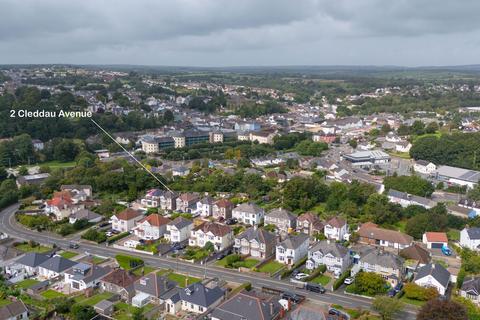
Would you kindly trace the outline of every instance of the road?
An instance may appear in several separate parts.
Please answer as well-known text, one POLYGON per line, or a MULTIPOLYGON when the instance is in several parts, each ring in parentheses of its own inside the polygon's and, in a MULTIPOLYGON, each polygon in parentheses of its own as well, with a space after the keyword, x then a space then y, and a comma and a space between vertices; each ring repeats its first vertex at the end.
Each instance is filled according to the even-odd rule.
MULTIPOLYGON (((135 253, 136 256, 141 256, 145 263, 154 267, 161 268, 169 268, 191 276, 212 278, 217 277, 226 281, 238 283, 250 282, 254 287, 259 288, 263 286, 275 288, 281 290, 287 290, 296 292, 307 296, 307 298, 324 305, 337 304, 350 308, 357 308, 370 309, 372 300, 359 297, 346 295, 342 293, 334 292, 329 292, 322 295, 297 289, 287 280, 281 280, 248 273, 241 273, 237 271, 209 265, 199 265, 177 260, 172 258, 139 254, 135 253)), ((32 240, 41 243, 51 245, 55 244, 60 247, 67 248, 72 240, 48 233, 34 231, 23 227, 16 220, 14 215, 18 208, 18 205, 13 205, 1 211, 0 216, 1 221, 0 230, 12 237, 27 241, 32 240)), ((117 254, 132 254, 125 251, 103 245, 97 245, 86 242, 81 242, 79 250, 75 251, 87 252, 93 255, 97 255, 105 257, 113 257, 117 254)), ((416 311, 415 307, 407 305, 404 310, 398 315, 398 319, 415 319, 416 311)))

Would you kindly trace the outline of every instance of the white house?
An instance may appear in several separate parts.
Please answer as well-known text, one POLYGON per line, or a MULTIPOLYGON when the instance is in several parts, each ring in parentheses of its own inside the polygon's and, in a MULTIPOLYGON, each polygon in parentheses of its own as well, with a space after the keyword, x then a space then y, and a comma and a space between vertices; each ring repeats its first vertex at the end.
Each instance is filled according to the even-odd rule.
POLYGON ((414 171, 425 175, 429 175, 434 174, 437 168, 435 164, 431 162, 423 160, 417 160, 414 165, 414 171))
POLYGON ((445 245, 446 246, 448 246, 448 239, 446 233, 442 232, 425 232, 422 237, 422 242, 428 246, 426 247, 430 249, 434 248, 438 248, 437 249, 441 248, 445 245))
POLYGON ((156 240, 162 237, 166 231, 166 226, 170 221, 170 220, 158 214, 151 214, 146 217, 142 219, 137 222, 135 227, 132 229, 135 235, 141 239, 148 240, 156 240))
POLYGON ((214 222, 206 222, 190 230, 192 231, 189 240, 189 245, 192 246, 204 247, 209 241, 214 245, 215 251, 221 251, 232 245, 234 241, 234 237, 232 229, 228 226, 224 225, 214 222))
POLYGON ((326 222, 326 224, 324 228, 324 234, 327 238, 328 239, 333 239, 338 241, 342 241, 348 233, 348 226, 346 222, 343 218, 338 217, 334 217, 332 218, 326 222))
POLYGON ((181 242, 187 240, 190 236, 191 231, 193 227, 193 221, 189 220, 182 217, 178 217, 167 224, 166 228, 165 239, 172 243, 176 243, 181 242))
POLYGON ((399 152, 408 153, 410 150, 412 146, 412 145, 410 142, 406 141, 401 141, 395 144, 395 151, 399 152))
POLYGON ((76 291, 80 291, 84 290, 88 288, 95 288, 100 284, 100 280, 112 270, 107 267, 102 267, 92 264, 79 262, 72 267, 64 272, 64 282, 69 285, 72 290, 76 291))
POLYGON ((2 320, 28 320, 29 318, 29 311, 25 304, 24 304, 22 300, 15 300, 17 299, 13 300, 9 303, 3 304, 0 308, 0 316, 2 320))
POLYGON ((450 281, 450 272, 443 267, 443 266, 439 264, 431 263, 419 268, 416 276, 414 282, 418 285, 424 287, 431 287, 436 288, 439 294, 444 295, 447 289, 448 285, 450 281))
POLYGON ((315 269, 321 265, 325 265, 329 271, 339 274, 343 273, 350 265, 352 261, 350 254, 348 249, 342 245, 333 241, 328 240, 324 240, 316 243, 308 251, 308 259, 306 263, 306 268, 311 270, 315 269))
POLYGON ((212 197, 208 196, 206 196, 201 199, 198 200, 196 204, 196 209, 193 213, 199 215, 203 217, 207 217, 212 216, 213 210, 213 206, 215 201, 212 197))
POLYGON ((288 266, 292 266, 301 259, 306 256, 308 252, 309 240, 309 236, 303 233, 291 236, 286 239, 280 243, 276 247, 276 261, 277 261, 288 266))
POLYGON ((211 288, 197 282, 183 289, 180 289, 165 300, 167 314, 168 313, 175 315, 181 310, 188 312, 199 314, 205 313, 220 304, 225 295, 225 291, 218 286, 211 288))
POLYGON ((459 292, 462 297, 469 299, 473 302, 477 304, 477 305, 480 304, 480 277, 470 276, 464 279, 462 286, 459 292))
POLYGON ((463 247, 468 248, 472 250, 479 251, 480 249, 480 228, 464 228, 460 233, 460 245, 463 247))
POLYGON ((163 196, 163 191, 159 189, 152 189, 148 191, 147 191, 146 195, 141 200, 141 204, 146 207, 149 208, 155 208, 160 207, 161 199, 162 194, 163 196))
POLYGON ((253 203, 243 203, 235 207, 232 211, 232 217, 237 219, 241 223, 252 225, 259 225, 264 217, 264 212, 263 208, 262 208, 257 205, 253 203))
POLYGON ((40 264, 38 269, 38 273, 40 277, 48 279, 52 279, 60 276, 68 269, 72 267, 78 263, 64 258, 60 256, 54 256, 41 264, 40 264))
POLYGON ((110 221, 112 225, 112 229, 121 232, 127 232, 131 230, 135 227, 137 221, 142 220, 143 216, 140 211, 135 210, 128 208, 121 212, 112 216, 110 221))

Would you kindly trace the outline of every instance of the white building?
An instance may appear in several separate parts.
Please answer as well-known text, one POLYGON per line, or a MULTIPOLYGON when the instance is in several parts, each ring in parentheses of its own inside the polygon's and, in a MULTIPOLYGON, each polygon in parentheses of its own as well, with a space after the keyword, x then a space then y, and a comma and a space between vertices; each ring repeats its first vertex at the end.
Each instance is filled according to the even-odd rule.
POLYGON ((193 227, 193 222, 189 220, 182 217, 178 217, 167 224, 166 228, 165 239, 172 243, 176 243, 185 241, 189 238, 193 227))
POLYGON ((429 175, 434 174, 437 168, 435 164, 434 163, 423 160, 419 160, 415 162, 414 167, 414 171, 425 175, 429 175))
POLYGON ((135 227, 131 229, 138 238, 145 240, 156 240, 160 238, 165 234, 167 225, 170 221, 169 219, 159 215, 160 214, 151 214, 146 217, 142 219, 137 222, 135 227))
POLYGON ((348 233, 348 226, 346 222, 343 218, 338 217, 334 217, 332 218, 326 222, 326 224, 324 228, 324 234, 327 238, 328 239, 333 239, 339 241, 341 241, 345 239, 345 237, 348 233))
POLYGON ((232 245, 234 241, 234 237, 232 229, 228 226, 224 225, 214 222, 206 222, 192 229, 189 241, 189 245, 192 246, 204 247, 210 241, 214 246, 215 251, 221 251, 232 245))
POLYGON ((276 247, 276 261, 277 261, 288 266, 292 266, 301 259, 305 257, 308 253, 309 240, 309 236, 302 233, 297 235, 291 236, 286 239, 280 243, 276 247))
POLYGON ((475 251, 479 251, 480 249, 480 228, 464 228, 460 233, 460 245, 463 247, 468 248, 475 251))
POLYGON ((135 227, 137 221, 142 220, 143 216, 139 211, 128 208, 119 213, 112 216, 110 221, 112 225, 112 229, 121 232, 127 232, 131 230, 135 227))
POLYGON ((316 243, 308 250, 308 259, 306 263, 306 268, 310 270, 316 269, 321 265, 325 265, 328 270, 336 274, 340 274, 344 272, 350 265, 352 261, 350 254, 348 249, 340 244, 333 241, 328 240, 324 240, 316 243))
POLYGON ((414 281, 417 285, 424 287, 432 287, 436 289, 440 295, 445 295, 451 276, 449 271, 439 264, 432 263, 424 266, 418 269, 417 274, 414 281))
POLYGON ((232 210, 232 217, 237 219, 241 223, 252 225, 259 225, 262 221, 264 217, 264 209, 253 203, 243 203, 240 204, 232 210))

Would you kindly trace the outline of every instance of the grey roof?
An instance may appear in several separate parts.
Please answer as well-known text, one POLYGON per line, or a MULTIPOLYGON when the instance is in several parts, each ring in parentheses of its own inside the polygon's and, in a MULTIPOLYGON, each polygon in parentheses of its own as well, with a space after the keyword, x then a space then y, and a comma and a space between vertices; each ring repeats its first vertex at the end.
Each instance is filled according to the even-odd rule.
POLYGON ((268 320, 275 319, 281 310, 281 306, 273 296, 261 296, 253 292, 244 291, 237 294, 214 309, 212 313, 212 317, 223 320, 242 320, 246 319, 251 320, 268 320))
POLYGON ((238 212, 244 212, 256 214, 262 213, 264 210, 260 207, 254 203, 253 203, 247 202, 249 203, 245 203, 239 204, 235 209, 234 207, 233 211, 238 212))
POLYGON ((8 319, 15 318, 25 312, 29 312, 22 300, 17 300, 0 308, 0 319, 8 319))
POLYGON ((180 291, 184 290, 183 289, 176 287, 171 290, 165 293, 162 297, 162 299, 166 300, 170 300, 169 299, 174 303, 180 301, 180 291))
POLYGON ((213 288, 209 288, 205 287, 202 283, 195 283, 191 285, 180 291, 179 290, 180 299, 187 302, 207 308, 217 301, 223 297, 225 292, 221 288, 217 287, 213 288))
POLYGON ((335 257, 339 257, 341 258, 348 254, 349 250, 341 244, 327 240, 322 240, 324 241, 317 242, 313 247, 308 250, 313 253, 314 252, 320 251, 323 255, 325 255, 329 253, 333 255, 335 257))
POLYGON ((461 288, 461 291, 465 291, 467 293, 471 295, 479 296, 480 294, 480 277, 475 277, 471 276, 473 277, 467 277, 465 278, 461 288))
POLYGON ((108 267, 102 267, 97 265, 84 263, 78 263, 64 272, 73 275, 73 279, 77 281, 82 281, 82 280, 86 283, 103 278, 106 275, 112 270, 108 267))
POLYGON ((134 283, 134 287, 137 292, 142 292, 154 297, 158 298, 175 287, 177 283, 169 280, 165 277, 156 274, 158 273, 153 272, 139 279, 134 283))
POLYGON ((254 228, 256 227, 251 227, 243 232, 235 238, 242 239, 247 239, 248 241, 257 240, 257 242, 262 243, 269 243, 275 241, 275 234, 272 233, 264 229, 254 228))
POLYGON ((275 208, 277 209, 272 209, 267 215, 267 217, 273 217, 279 219, 284 219, 294 221, 296 221, 296 217, 293 213, 288 210, 281 208, 275 208))
POLYGON ((424 166, 426 166, 431 163, 431 162, 424 160, 417 160, 416 163, 417 164, 424 166))
POLYGON ((77 219, 84 219, 89 221, 90 220, 96 219, 102 216, 90 210, 86 209, 81 209, 71 214, 70 217, 77 219))
POLYGON ((38 253, 28 253, 16 261, 17 263, 30 267, 36 267, 40 265, 44 262, 50 259, 50 257, 44 254, 38 253))
POLYGON ((457 179, 470 182, 478 183, 480 180, 480 172, 478 171, 464 169, 455 167, 447 166, 440 166, 437 170, 438 175, 457 179))
MULTIPOLYGON (((323 311, 303 306, 300 306, 297 308, 288 315, 286 319, 289 320, 324 320, 325 318, 323 311)), ((337 319, 336 317, 333 319, 337 319)))
POLYGON ((54 256, 41 264, 38 266, 45 269, 59 273, 64 271, 72 267, 78 263, 73 261, 66 259, 60 256, 54 256))
POLYGON ((309 241, 309 237, 307 234, 301 233, 300 234, 291 236, 286 239, 279 244, 279 246, 281 246, 285 248, 286 249, 295 249, 301 246, 305 241, 309 241))
POLYGON ((450 272, 447 270, 441 265, 437 263, 430 263, 418 269, 417 276, 416 274, 415 281, 430 275, 435 279, 445 288, 447 287, 450 280, 450 272))
POLYGON ((471 240, 476 239, 474 240, 480 239, 480 228, 476 227, 472 227, 474 228, 470 228, 466 229, 468 235, 471 240))
POLYGON ((409 201, 418 203, 423 205, 430 206, 432 207, 436 205, 436 202, 432 200, 427 198, 414 195, 392 189, 391 188, 388 192, 388 196, 389 196, 409 201))
POLYGON ((366 251, 364 255, 360 258, 360 262, 367 263, 370 265, 378 265, 383 267, 397 269, 401 269, 403 265, 404 259, 392 253, 385 251, 375 249, 371 247, 371 249, 366 251))
POLYGON ((104 311, 108 309, 113 306, 114 303, 108 300, 103 300, 94 305, 94 308, 97 309, 104 311))
POLYGON ((170 225, 174 226, 178 229, 181 229, 193 223, 192 221, 182 217, 177 217, 172 221, 167 224, 170 225))

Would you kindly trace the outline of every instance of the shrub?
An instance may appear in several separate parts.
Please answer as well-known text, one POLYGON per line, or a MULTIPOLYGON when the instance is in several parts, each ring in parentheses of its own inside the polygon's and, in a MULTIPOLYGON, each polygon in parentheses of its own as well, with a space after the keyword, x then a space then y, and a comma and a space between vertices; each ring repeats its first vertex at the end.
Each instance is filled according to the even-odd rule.
POLYGON ((404 287, 404 292, 406 297, 410 299, 418 300, 423 301, 427 301, 435 298, 438 297, 438 292, 435 288, 431 287, 427 288, 422 287, 414 283, 407 283, 404 287))
POLYGON ((107 237, 105 233, 103 232, 99 232, 98 230, 94 229, 88 229, 82 236, 82 238, 87 240, 94 241, 98 243, 101 243, 106 241, 107 239, 107 237))
POLYGON ((350 275, 350 270, 348 270, 341 274, 341 275, 333 284, 333 289, 336 290, 344 283, 345 279, 349 277, 350 275))
POLYGON ((371 272, 359 272, 356 276, 354 281, 355 289, 355 293, 359 294, 363 294, 373 296, 377 294, 386 292, 387 288, 385 280, 379 275, 375 273, 371 272))

